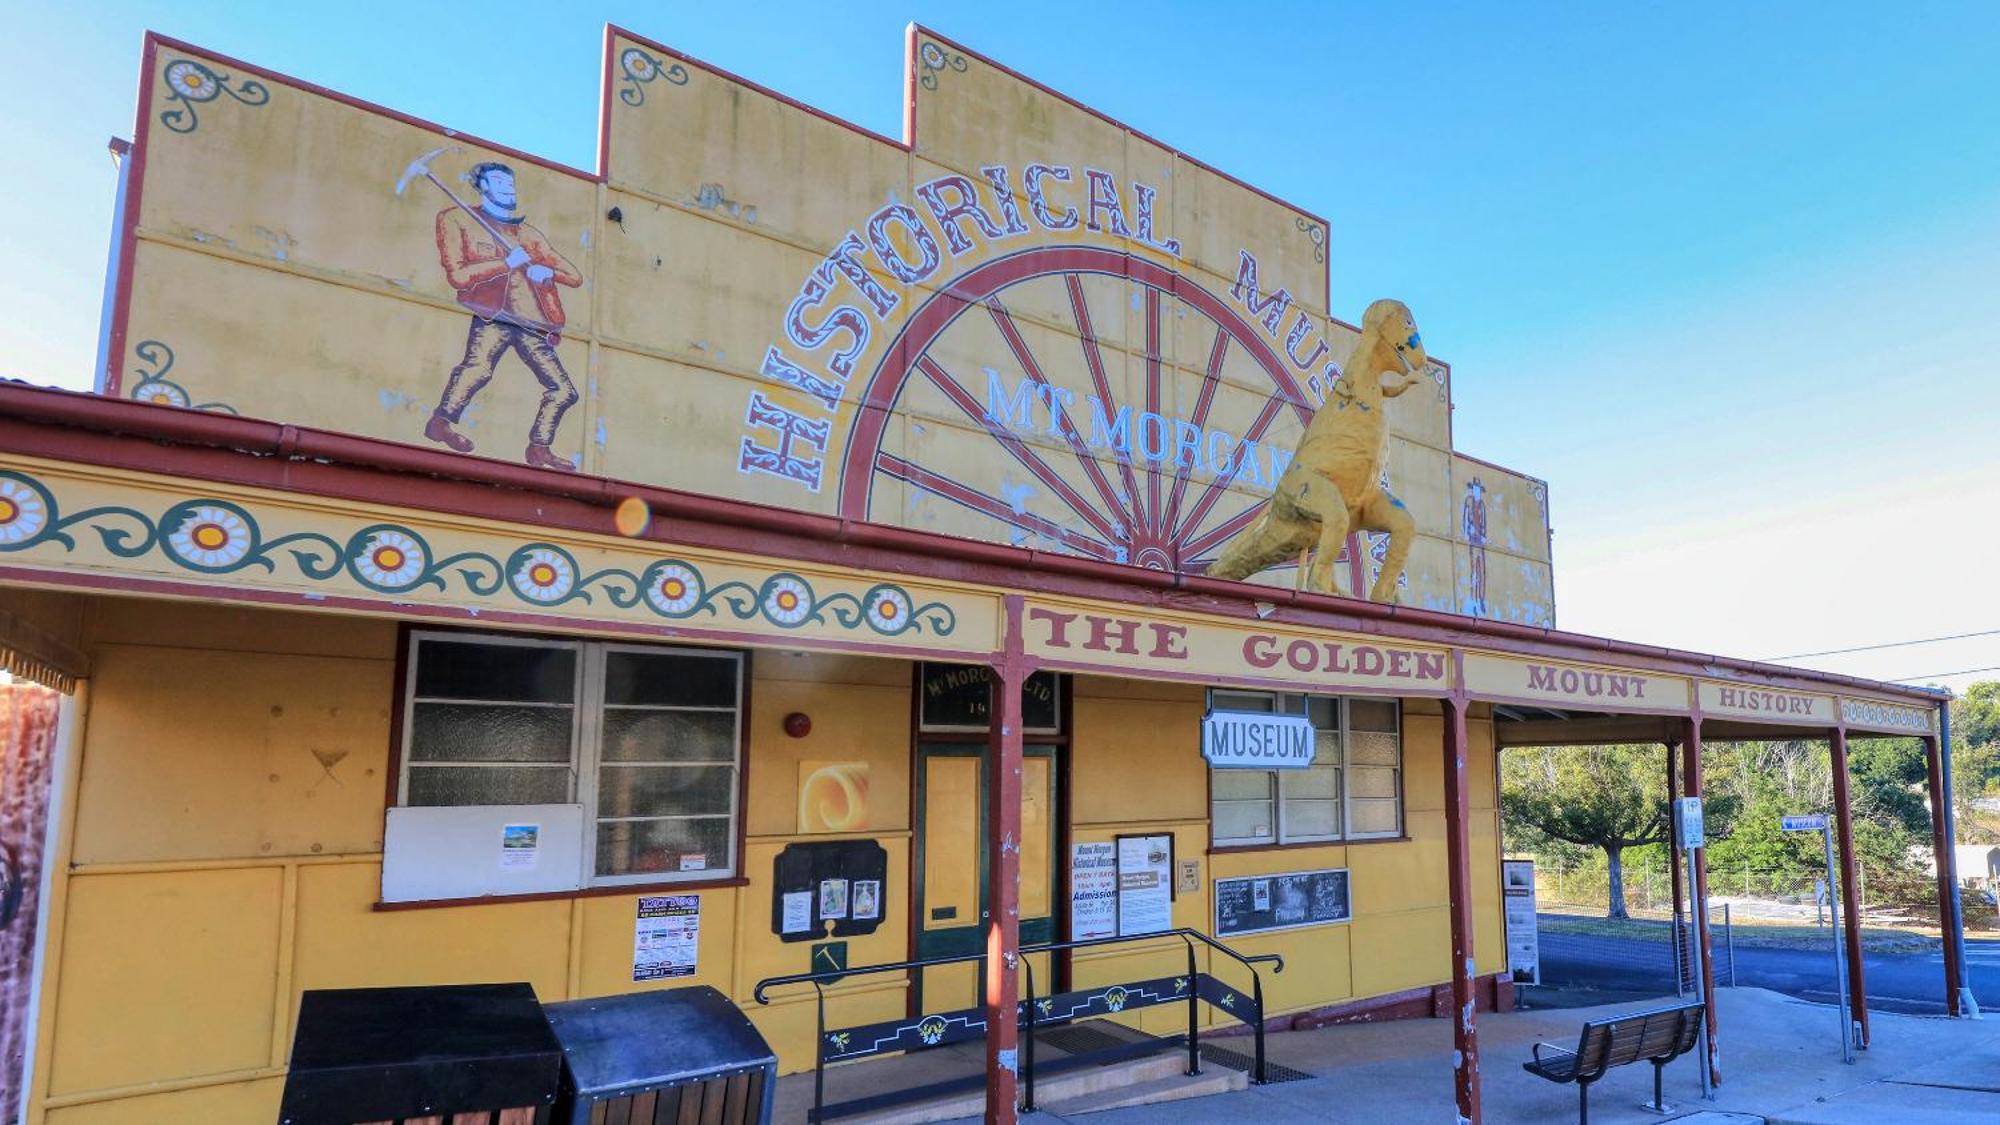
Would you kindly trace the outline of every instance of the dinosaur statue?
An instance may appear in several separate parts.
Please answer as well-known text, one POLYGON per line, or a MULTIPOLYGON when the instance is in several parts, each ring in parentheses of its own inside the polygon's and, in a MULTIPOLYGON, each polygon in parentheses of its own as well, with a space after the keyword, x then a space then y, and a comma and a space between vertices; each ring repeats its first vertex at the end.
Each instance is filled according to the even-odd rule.
POLYGON ((1262 515, 1228 544, 1206 573, 1217 578, 1243 579, 1318 546, 1306 580, 1309 590, 1334 594, 1334 563, 1351 529, 1387 532, 1390 540, 1382 568, 1369 597, 1376 602, 1391 602, 1415 534, 1415 521, 1403 505, 1380 484, 1386 431, 1383 404, 1424 380, 1422 372, 1428 360, 1411 313, 1402 302, 1386 299, 1373 302, 1364 313, 1359 341, 1331 392, 1308 424, 1262 515))

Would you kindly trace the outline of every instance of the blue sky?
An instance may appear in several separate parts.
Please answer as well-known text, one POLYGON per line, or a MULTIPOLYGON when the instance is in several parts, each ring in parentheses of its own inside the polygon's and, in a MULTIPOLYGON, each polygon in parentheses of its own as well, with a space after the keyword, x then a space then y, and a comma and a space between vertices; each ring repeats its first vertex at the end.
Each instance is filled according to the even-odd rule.
MULTIPOLYGON (((1942 4, 1111 5, 1035 8, 993 4, 234 5, 185 2, 42 6, 11 16, 0 59, 13 79, 0 179, 0 262, 12 315, 0 319, 0 374, 84 386, 95 347, 113 179, 105 139, 130 135, 140 36, 148 27, 491 139, 589 168, 594 162, 602 23, 616 22, 880 132, 899 134, 903 24, 919 21, 1332 221, 1332 305, 1349 318, 1378 295, 1407 299, 1436 352, 1454 363, 1460 449, 1549 479, 1556 532, 1558 616, 1563 627, 1737 655, 1766 656, 2000 627, 1991 563, 2000 556, 2000 395, 1993 356, 2000 354, 2000 98, 1991 84, 2000 6, 1942 4)), ((1998 636, 1807 663, 1885 679, 2000 664, 1998 636)))

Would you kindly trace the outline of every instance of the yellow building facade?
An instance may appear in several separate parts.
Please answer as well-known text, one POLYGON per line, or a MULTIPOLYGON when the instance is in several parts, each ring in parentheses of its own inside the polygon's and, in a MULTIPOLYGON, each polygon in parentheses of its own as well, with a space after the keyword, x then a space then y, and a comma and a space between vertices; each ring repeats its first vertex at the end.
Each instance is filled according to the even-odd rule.
MULTIPOLYGON (((126 159, 106 359, 95 396, 0 387, 0 641, 75 685, 60 740, 27 1117, 38 1124, 271 1120, 303 990, 526 980, 544 1001, 707 983, 740 1003, 795 1072, 824 1054, 810 989, 754 996, 766 978, 1106 935, 1135 940, 1027 958, 1011 987, 1078 990, 1181 973, 1183 943, 1136 940, 1180 927, 1285 963, 1261 981, 1268 1024, 1449 1011, 1469 1041, 1474 1007, 1507 1003, 1496 774, 1506 715, 1588 713, 1645 735, 1704 721, 1723 734, 1819 724, 1935 737, 1934 700, 1910 691, 1555 632, 1546 486, 1453 449, 1449 367, 1388 406, 1382 479, 1419 527, 1395 607, 1361 601, 1384 544, 1350 536, 1332 597, 1300 592, 1294 567, 1235 584, 1199 572, 1266 501, 1308 419, 1330 398, 1356 331, 1326 310, 1329 225, 922 28, 909 31, 906 137, 876 136, 622 30, 606 31, 600 168, 591 174, 497 147, 171 40, 148 40, 135 141, 126 159), (1312 764, 1231 759, 1215 719, 1309 741, 1312 764), (1021 724, 993 731, 993 679, 1023 687, 1021 724)), ((995 1004, 977 965, 961 963, 830 983, 827 1025, 844 1028, 995 1004)), ((1161 1006, 1114 1017, 1167 1033, 1185 1016, 1161 1006)), ((1242 969, 1202 948, 1199 970, 1247 989, 1242 969)))

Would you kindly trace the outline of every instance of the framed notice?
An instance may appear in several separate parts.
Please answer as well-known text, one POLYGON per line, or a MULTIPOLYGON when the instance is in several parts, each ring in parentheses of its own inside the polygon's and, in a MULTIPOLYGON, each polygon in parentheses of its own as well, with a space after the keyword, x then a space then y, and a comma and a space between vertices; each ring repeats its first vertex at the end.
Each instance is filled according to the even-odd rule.
POLYGON ((1073 843, 1071 865, 1070 936, 1072 940, 1088 940, 1115 936, 1118 932, 1118 880, 1116 843, 1107 841, 1073 843))
POLYGON ((1348 869, 1330 869, 1213 880, 1216 936, 1245 934, 1347 922, 1352 917, 1348 869))
POLYGON ((1534 864, 1532 860, 1504 860, 1502 875, 1506 941, 1509 971, 1514 982, 1539 985, 1538 931, 1534 864))
POLYGON ((1172 928, 1173 874, 1173 835, 1163 833, 1146 835, 1120 835, 1116 837, 1117 885, 1117 923, 1119 936, 1126 936, 1164 931, 1172 928))

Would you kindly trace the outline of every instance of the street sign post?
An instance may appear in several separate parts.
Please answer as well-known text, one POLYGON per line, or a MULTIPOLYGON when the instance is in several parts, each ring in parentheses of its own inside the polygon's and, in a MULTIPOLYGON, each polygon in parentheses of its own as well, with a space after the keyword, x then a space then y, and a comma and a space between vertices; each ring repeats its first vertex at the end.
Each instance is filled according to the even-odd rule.
MULTIPOLYGON (((1705 982, 1701 971, 1700 936, 1702 920, 1705 916, 1706 902, 1696 878, 1696 852, 1705 846, 1702 797, 1684 797, 1673 800, 1673 811, 1678 830, 1678 838, 1683 849, 1690 909, 1689 920, 1690 977, 1695 1001, 1706 1007, 1705 982)), ((1702 1065, 1698 1068, 1703 1100, 1713 1100, 1710 1065, 1711 1051, 1707 1043, 1708 1031, 1706 1017, 1701 1022, 1700 1040, 1702 1065)))
MULTIPOLYGON (((1832 825, 1825 814, 1781 816, 1781 830, 1787 832, 1819 832, 1823 837, 1826 877, 1827 897, 1831 918, 1842 1054, 1843 1062, 1854 1063, 1853 1033, 1844 944, 1841 937, 1840 897, 1836 874, 1832 825)), ((1859 919, 1850 921, 1858 926, 1859 919)))

